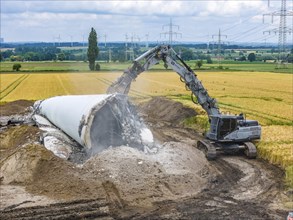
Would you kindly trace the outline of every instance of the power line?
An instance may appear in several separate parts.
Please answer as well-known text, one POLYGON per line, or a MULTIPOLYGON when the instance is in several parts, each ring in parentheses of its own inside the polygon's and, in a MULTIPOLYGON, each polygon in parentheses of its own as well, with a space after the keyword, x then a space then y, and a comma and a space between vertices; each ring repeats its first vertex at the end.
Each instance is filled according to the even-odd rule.
POLYGON ((253 16, 249 16, 247 17, 239 23, 237 23, 223 30, 223 32, 225 32, 229 30, 234 29, 234 27, 236 27, 241 24, 249 20, 255 16, 254 14, 253 16))
POLYGON ((264 36, 254 39, 254 41, 258 41, 267 40, 276 36, 273 35, 271 36, 267 37, 269 36, 264 36))
POLYGON ((262 26, 264 25, 259 25, 255 26, 252 28, 242 32, 238 34, 229 40, 231 41, 235 41, 241 39, 243 39, 251 35, 255 35, 255 30, 259 30, 259 29, 261 26, 263 30, 264 29, 267 28, 262 26))

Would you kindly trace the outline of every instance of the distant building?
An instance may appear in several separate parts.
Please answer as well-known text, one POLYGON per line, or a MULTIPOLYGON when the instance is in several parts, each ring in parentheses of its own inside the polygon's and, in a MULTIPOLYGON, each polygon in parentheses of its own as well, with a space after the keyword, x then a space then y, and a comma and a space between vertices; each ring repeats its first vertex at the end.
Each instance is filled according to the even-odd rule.
POLYGON ((0 38, 0 43, 4 43, 4 38, 0 38))

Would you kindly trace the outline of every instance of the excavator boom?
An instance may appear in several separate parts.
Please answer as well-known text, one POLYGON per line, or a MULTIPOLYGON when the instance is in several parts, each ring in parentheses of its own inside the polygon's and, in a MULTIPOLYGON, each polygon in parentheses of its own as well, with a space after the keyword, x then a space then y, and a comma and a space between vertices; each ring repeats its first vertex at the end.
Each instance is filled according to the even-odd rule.
POLYGON ((186 83, 186 88, 188 88, 196 98, 198 103, 202 106, 209 116, 212 115, 219 115, 221 114, 217 106, 217 103, 215 99, 210 97, 207 91, 202 84, 198 79, 196 75, 192 70, 179 56, 170 46, 166 45, 162 45, 154 48, 146 52, 136 59, 134 60, 133 64, 129 69, 125 70, 123 74, 108 88, 107 93, 119 93, 128 94, 132 81, 136 79, 139 74, 151 68, 152 66, 157 64, 161 61, 163 61, 166 67, 170 66, 180 77, 181 80, 186 83))

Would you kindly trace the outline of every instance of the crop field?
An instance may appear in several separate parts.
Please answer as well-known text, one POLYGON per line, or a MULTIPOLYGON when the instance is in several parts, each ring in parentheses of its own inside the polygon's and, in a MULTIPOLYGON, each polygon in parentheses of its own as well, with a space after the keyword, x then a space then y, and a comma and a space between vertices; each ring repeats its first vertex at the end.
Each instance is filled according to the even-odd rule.
MULTIPOLYGON (((263 158, 286 169, 287 169, 288 180, 293 179, 293 173, 289 171, 293 169, 293 111, 292 107, 293 103, 293 80, 292 75, 266 72, 250 72, 243 71, 239 72, 199 72, 198 77, 208 91, 210 95, 218 100, 221 111, 236 114, 243 112, 247 118, 258 120, 263 127, 262 139, 258 144, 259 155, 263 158)), ((33 100, 44 99, 52 96, 74 94, 95 94, 104 93, 111 82, 121 75, 121 71, 112 72, 108 72, 91 73, 87 72, 69 73, 39 73, 1 74, 1 84, 0 102, 9 102, 20 99, 33 100)), ((166 96, 172 99, 179 101, 188 106, 195 107, 201 118, 206 122, 207 118, 201 107, 192 103, 190 99, 190 92, 185 90, 185 86, 180 80, 177 74, 170 71, 144 72, 132 85, 130 95, 136 101, 142 101, 154 96, 166 96)), ((202 123, 204 127, 207 123, 202 123)))
MULTIPOLYGON (((64 72, 89 72, 88 62, 78 61, 33 61, 31 62, 19 62, 21 65, 21 71, 30 73, 33 72, 53 72, 57 71, 64 72)), ((232 71, 271 72, 288 73, 292 73, 292 64, 288 64, 286 68, 277 68, 277 65, 274 63, 254 62, 226 61, 221 61, 222 71, 232 71)), ((109 62, 111 63, 103 62, 99 62, 101 67, 101 71, 122 71, 130 66, 132 62, 109 62)), ((218 71, 219 64, 215 59, 213 64, 208 64, 204 61, 202 68, 195 71, 218 71)), ((1 62, 0 69, 1 72, 13 72, 13 65, 17 62, 1 62)), ((195 68, 196 61, 192 60, 186 62, 191 68, 195 68)), ((154 67, 157 70, 165 70, 162 62, 154 67)))

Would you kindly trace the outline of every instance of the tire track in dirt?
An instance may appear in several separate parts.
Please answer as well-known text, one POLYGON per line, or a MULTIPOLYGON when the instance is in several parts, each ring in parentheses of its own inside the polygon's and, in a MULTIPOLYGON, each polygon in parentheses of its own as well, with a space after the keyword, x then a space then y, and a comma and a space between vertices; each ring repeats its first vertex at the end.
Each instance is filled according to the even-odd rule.
MULTIPOLYGON (((278 185, 280 184, 273 176, 272 171, 265 168, 267 164, 261 161, 252 161, 239 156, 221 156, 216 160, 210 162, 211 167, 207 168, 207 173, 211 169, 217 169, 218 175, 210 178, 207 186, 197 197, 188 197, 181 200, 173 201, 167 201, 157 202, 154 210, 143 213, 139 215, 133 216, 133 219, 230 219, 264 219, 269 220, 284 219, 288 213, 284 210, 278 209, 271 209, 270 204, 278 194, 278 185), (253 193, 257 196, 253 199, 249 197, 245 198, 235 198, 237 193, 242 194, 242 190, 253 193), (262 192, 257 192, 253 191, 258 183, 262 188, 262 192), (235 162, 244 165, 239 167, 235 166, 235 162), (253 170, 246 170, 246 165, 251 167, 253 170), (263 181, 265 175, 267 183, 263 181), (251 175, 246 171, 252 171, 251 175)), ((273 171, 277 171, 277 175, 282 175, 280 170, 272 167, 273 171)))
POLYGON ((21 219, 84 219, 88 218, 93 219, 99 218, 100 219, 113 219, 110 215, 109 204, 105 199, 98 199, 94 200, 77 200, 70 202, 61 203, 57 203, 47 206, 39 206, 24 208, 18 208, 14 209, 10 207, 0 211, 0 218, 3 219, 16 219, 14 218, 21 219))
MULTIPOLYGON (((281 219, 285 217, 287 213, 283 208, 277 209, 271 207, 274 202, 281 194, 282 181, 284 174, 280 169, 261 160, 249 160, 243 155, 229 155, 219 154, 215 161, 210 161, 210 165, 204 171, 201 175, 208 176, 208 184, 198 197, 188 198, 182 201, 165 201, 157 204, 158 209, 152 211, 140 216, 136 216, 135 219, 153 218, 158 219, 183 219, 192 217, 192 219, 263 219, 281 219), (216 171, 216 175, 210 176, 211 171, 216 171)), ((196 140, 204 139, 202 135, 197 134, 193 131, 180 126, 176 127, 170 123, 160 123, 160 118, 151 118, 156 126, 150 127, 157 137, 161 137, 162 141, 167 141, 175 139, 175 141, 188 143, 194 147, 196 140)), ((147 116, 144 120, 151 120, 147 116)))

